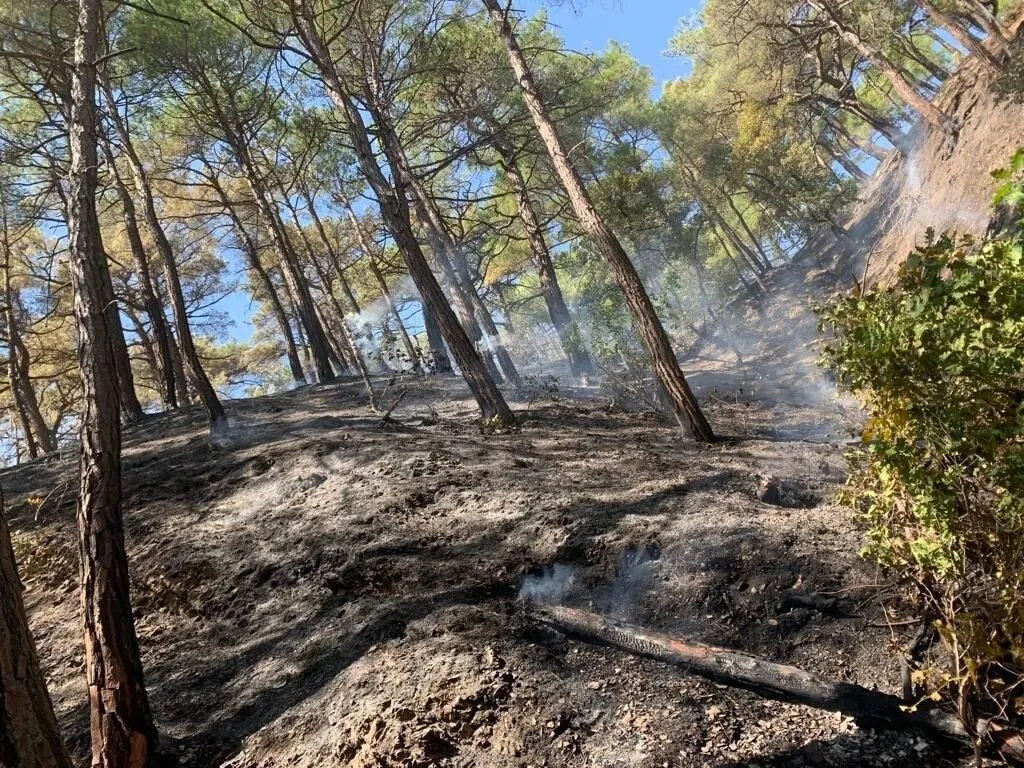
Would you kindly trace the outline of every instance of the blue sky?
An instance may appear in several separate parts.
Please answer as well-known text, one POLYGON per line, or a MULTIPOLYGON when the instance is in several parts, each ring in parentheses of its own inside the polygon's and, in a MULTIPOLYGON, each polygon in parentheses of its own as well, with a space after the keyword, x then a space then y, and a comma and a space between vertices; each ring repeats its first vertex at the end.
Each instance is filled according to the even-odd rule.
MULTIPOLYGON (((547 8, 550 22, 570 49, 582 52, 597 52, 605 49, 611 40, 624 44, 634 58, 651 70, 655 80, 654 95, 660 93, 663 83, 686 74, 685 61, 664 54, 680 19, 692 15, 702 4, 694 0, 671 2, 663 0, 514 0, 514 7, 532 15, 542 8, 547 8)), ((251 335, 249 320, 252 308, 248 294, 242 290, 226 296, 216 307, 234 320, 234 327, 225 330, 227 336, 240 341, 247 341, 251 335)), ((240 269, 242 265, 231 254, 229 269, 240 269)))
POLYGON ((685 75, 684 61, 676 57, 668 57, 664 53, 680 19, 694 14, 702 3, 691 0, 672 2, 665 0, 553 0, 514 0, 514 7, 531 14, 543 7, 548 9, 549 20, 570 48, 583 52, 602 51, 612 39, 626 46, 635 59, 652 70, 658 93, 663 82, 685 75))

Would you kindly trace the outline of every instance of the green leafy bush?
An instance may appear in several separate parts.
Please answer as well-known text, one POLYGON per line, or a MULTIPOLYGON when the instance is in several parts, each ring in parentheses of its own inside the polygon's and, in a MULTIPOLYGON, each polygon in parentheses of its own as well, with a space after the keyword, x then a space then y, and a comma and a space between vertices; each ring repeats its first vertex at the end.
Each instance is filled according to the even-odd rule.
POLYGON ((869 413, 862 443, 850 456, 852 472, 845 495, 865 516, 869 525, 867 555, 915 583, 948 648, 950 665, 933 677, 962 703, 988 701, 1008 713, 1024 694, 1024 310, 1024 249, 1014 240, 975 241, 929 236, 927 245, 911 255, 892 286, 838 299, 820 310, 821 330, 828 335, 822 358, 842 386, 859 396, 869 413))

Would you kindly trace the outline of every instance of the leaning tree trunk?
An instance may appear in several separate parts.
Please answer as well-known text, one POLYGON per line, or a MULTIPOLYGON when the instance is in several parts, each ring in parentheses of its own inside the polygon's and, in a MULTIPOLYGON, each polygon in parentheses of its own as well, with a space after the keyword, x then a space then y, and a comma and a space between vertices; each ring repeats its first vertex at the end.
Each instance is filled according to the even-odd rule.
POLYGON ((998 69, 1001 64, 1001 55, 992 51, 983 43, 972 36, 966 27, 944 11, 932 0, 914 0, 915 4, 939 26, 943 28, 950 36, 968 52, 993 69, 998 69))
POLYGON ((149 317, 159 352, 160 367, 159 371, 162 381, 161 395, 167 407, 177 409, 178 403, 171 347, 174 344, 162 305, 158 299, 154 288, 146 251, 138 225, 137 211, 132 197, 122 179, 116 166, 115 159, 108 143, 104 141, 102 144, 121 204, 124 223, 143 299, 143 307, 149 317))
POLYGON ((72 768, 72 763, 62 741, 28 624, 22 594, 23 589, 17 574, 10 534, 0 496, 0 765, 15 768, 72 768))
POLYGON ((864 40, 841 19, 831 4, 832 0, 808 0, 809 5, 822 14, 824 20, 846 44, 858 51, 868 62, 884 75, 900 98, 930 124, 948 133, 954 132, 955 125, 953 120, 932 103, 918 93, 888 58, 864 40))
POLYGON ((225 435, 229 427, 226 413, 202 365, 192 334, 186 304, 172 247, 157 214, 150 181, 141 160, 136 152, 128 130, 119 113, 109 83, 102 81, 101 86, 109 107, 108 111, 124 150, 143 209, 143 217, 161 259, 175 323, 179 349, 189 373, 189 377, 208 414, 211 439, 216 441, 225 435))
MULTIPOLYGON (((328 300, 329 304, 334 311, 345 347, 354 363, 369 396, 371 408, 375 407, 375 397, 365 358, 354 337, 354 333, 346 319, 346 314, 334 293, 332 283, 326 272, 320 263, 312 243, 302 227, 298 212, 287 197, 286 191, 282 189, 284 204, 288 208, 307 257, 320 281, 321 291, 328 300)), ((358 304, 347 283, 344 288, 357 315, 359 311, 358 304)), ((327 239, 321 230, 321 236, 327 239)), ((335 259, 335 265, 340 267, 335 259)))
POLYGON ((955 5, 959 13, 972 22, 986 34, 988 44, 995 48, 997 55, 1004 59, 1009 56, 1011 48, 1009 31, 1004 28, 994 14, 978 0, 955 0, 955 5))
POLYGON ((312 11, 304 0, 294 0, 293 6, 298 34, 322 76, 327 94, 343 118, 361 170, 376 195, 382 219, 395 240, 426 307, 434 316, 485 419, 511 425, 516 421, 501 392, 488 372, 454 313, 430 268, 414 234, 404 186, 398 176, 389 181, 377 162, 363 118, 345 89, 324 42, 314 24, 312 11))
MULTIPOLYGON (((111 302, 106 307, 111 331, 110 342, 113 352, 113 361, 117 376, 117 391, 122 420, 127 424, 135 424, 143 418, 144 412, 135 390, 133 371, 121 321, 120 310, 116 298, 112 296, 111 302)), ((102 251, 101 238, 98 242, 102 251)))
POLYGON ((427 337, 427 341, 434 364, 435 372, 441 374, 453 374, 454 370, 445 346, 444 336, 438 323, 432 312, 421 296, 424 328, 427 337))
POLYGON ((413 343, 403 320, 398 310, 387 282, 374 256, 370 254, 367 258, 367 264, 376 282, 390 314, 394 317, 398 331, 410 363, 415 371, 419 371, 420 363, 416 348, 413 343))
POLYGON ((429 241, 445 271, 454 291, 459 295, 467 313, 473 316, 483 335, 484 343, 497 360, 504 378, 515 386, 522 385, 519 373, 500 337, 489 310, 483 302, 469 272, 464 252, 455 241, 434 199, 410 166, 408 159, 395 131, 386 117, 368 97, 369 111, 383 140, 383 150, 390 164, 398 169, 411 193, 416 211, 427 231, 429 241))
POLYGON ((572 318, 560 287, 543 229, 537 216, 526 185, 514 154, 508 147, 496 142, 495 147, 501 159, 501 166, 504 171, 516 201, 518 210, 531 250, 534 266, 537 272, 543 297, 548 313, 574 377, 593 375, 593 365, 579 329, 572 318))
POLYGON ((669 400, 680 424, 685 424, 694 438, 702 442, 714 441, 714 434, 704 415, 681 370, 670 340, 643 285, 640 277, 620 242, 597 211, 550 118, 508 18, 497 0, 483 0, 507 53, 528 109, 584 232, 595 244, 604 257, 630 308, 637 329, 651 357, 653 371, 669 400))
POLYGON ((336 378, 330 362, 330 344, 325 331, 317 315, 310 290, 287 236, 284 226, 255 158, 248 147, 237 138, 233 150, 244 171, 249 187, 278 256, 281 274, 294 301, 294 305, 299 323, 303 327, 313 361, 315 374, 319 383, 329 383, 336 378))
POLYGON ((290 371, 296 385, 304 386, 307 382, 299 357, 294 337, 287 314, 268 273, 262 264, 256 244, 245 228, 232 202, 219 182, 211 175, 211 183, 231 221, 234 229, 241 243, 250 267, 257 277, 260 285, 266 296, 285 343, 285 349, 290 371))
MULTIPOLYGON (((388 309, 395 318, 402 340, 411 364, 418 371, 420 367, 419 357, 396 306, 386 280, 379 267, 369 239, 364 232, 358 219, 344 190, 340 188, 338 196, 346 211, 349 220, 355 232, 358 244, 364 253, 370 270, 376 282, 388 309)), ((327 242, 323 226, 319 225, 322 238, 327 242)), ((336 268, 340 271, 340 263, 335 261, 336 268)), ((308 199, 309 205, 314 208, 312 200, 308 199)), ((314 220, 319 222, 319 217, 314 215, 314 220)), ((450 362, 448 366, 450 373, 450 362)))
POLYGON ((78 22, 71 79, 68 184, 69 259, 77 330, 77 354, 83 387, 78 518, 81 590, 93 768, 133 768, 145 766, 155 752, 156 736, 147 698, 129 594, 128 567, 121 516, 121 430, 118 414, 118 393, 112 337, 115 332, 108 309, 113 303, 113 291, 106 258, 101 246, 96 205, 98 164, 95 95, 101 12, 101 0, 78 0, 78 22))

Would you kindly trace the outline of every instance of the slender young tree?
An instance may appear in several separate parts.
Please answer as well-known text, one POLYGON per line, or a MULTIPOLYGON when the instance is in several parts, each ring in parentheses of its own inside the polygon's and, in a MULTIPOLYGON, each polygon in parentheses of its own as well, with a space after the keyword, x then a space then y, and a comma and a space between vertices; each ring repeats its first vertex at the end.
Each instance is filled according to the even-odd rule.
POLYGON ((119 112, 110 83, 104 77, 100 83, 109 114, 131 169, 137 195, 142 206, 143 217, 161 259, 175 323, 178 343, 183 360, 188 369, 190 381, 198 394, 208 414, 211 439, 216 442, 226 435, 229 427, 227 415, 212 385, 199 357, 192 334, 184 295, 173 249, 158 216, 150 180, 140 157, 136 151, 126 124, 119 112))
POLYGON ((552 164, 577 216, 581 228, 597 247, 607 262, 614 278, 622 291, 641 337, 650 354, 654 373, 665 393, 680 424, 684 424, 695 439, 702 442, 713 442, 714 434, 681 370, 670 340, 658 316, 640 277, 620 242, 598 212, 549 115, 512 27, 510 19, 497 0, 482 0, 508 55, 511 67, 519 83, 526 105, 550 157, 552 164))
POLYGON ((77 329, 77 353, 83 388, 78 519, 81 590, 93 768, 143 768, 154 753, 156 737, 147 698, 129 594, 128 566, 121 514, 121 429, 118 414, 118 386, 112 342, 112 318, 107 308, 113 305, 113 292, 106 257, 99 240, 100 232, 96 206, 98 165, 96 92, 97 62, 101 55, 101 0, 78 0, 69 114, 68 213, 71 273, 77 329))

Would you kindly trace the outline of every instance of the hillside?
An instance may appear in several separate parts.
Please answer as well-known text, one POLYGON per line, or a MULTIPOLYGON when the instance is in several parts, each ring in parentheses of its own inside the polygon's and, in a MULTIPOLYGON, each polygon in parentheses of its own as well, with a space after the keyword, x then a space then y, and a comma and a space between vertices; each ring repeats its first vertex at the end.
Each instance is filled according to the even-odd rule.
MULTIPOLYGON (((166 746, 187 766, 684 765, 813 764, 936 765, 937 753, 916 737, 866 733, 842 719, 796 706, 780 705, 541 631, 522 613, 515 599, 520 578, 555 564, 576 569, 569 602, 614 610, 635 620, 746 648, 835 677, 895 691, 900 675, 888 648, 912 632, 897 598, 857 556, 858 528, 829 499, 843 477, 844 420, 833 406, 794 406, 760 396, 753 401, 703 392, 718 430, 734 438, 704 449, 680 441, 678 430, 637 413, 616 412, 592 392, 568 391, 519 410, 525 424, 519 434, 486 436, 474 424, 471 403, 454 381, 403 382, 410 392, 395 414, 404 426, 383 430, 354 382, 230 404, 237 442, 225 451, 210 451, 198 411, 155 418, 130 435, 126 448, 126 517, 138 625, 156 719, 166 746), (838 596, 840 608, 829 615, 783 602, 786 595, 838 596), (785 490, 782 508, 756 500, 761 475, 776 476, 785 490), (811 424, 817 428, 816 443, 803 440, 811 424)), ((2 472, 32 620, 60 718, 80 758, 87 745, 74 550, 74 460, 67 456, 2 472)))
MULTIPOLYGON (((852 239, 832 246, 835 264, 844 264, 844 276, 851 286, 863 276, 866 258, 868 283, 884 282, 909 253, 924 241, 927 230, 984 236, 992 217, 991 201, 997 185, 990 173, 1006 166, 1024 136, 1024 115, 1018 103, 1000 97, 991 90, 993 74, 969 60, 943 87, 936 103, 959 123, 960 129, 953 137, 921 124, 908 137, 912 148, 905 154, 892 153, 885 159, 859 194, 859 200, 845 225, 852 239)), ((831 236, 811 246, 828 247, 831 236)))

